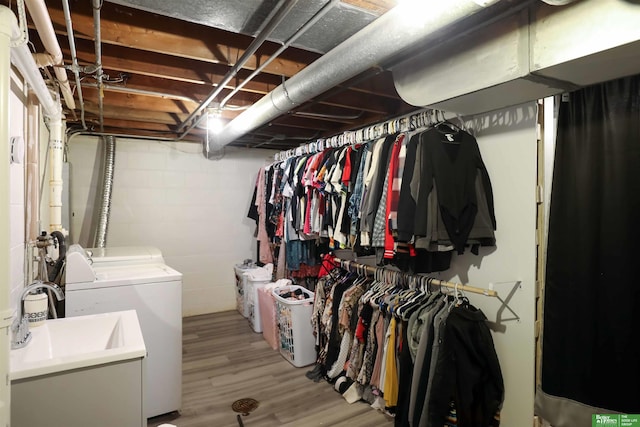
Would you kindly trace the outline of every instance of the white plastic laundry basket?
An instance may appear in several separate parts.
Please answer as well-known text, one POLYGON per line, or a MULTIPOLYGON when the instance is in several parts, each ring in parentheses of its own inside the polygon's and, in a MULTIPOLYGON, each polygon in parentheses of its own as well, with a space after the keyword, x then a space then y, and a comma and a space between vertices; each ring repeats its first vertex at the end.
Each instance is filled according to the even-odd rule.
POLYGON ((272 291, 276 287, 289 286, 293 284, 290 279, 279 279, 277 282, 266 285, 266 286, 257 288, 259 311, 261 322, 263 337, 274 351, 279 349, 279 334, 276 316, 276 303, 272 291))
POLYGON ((248 268, 240 269, 241 275, 241 282, 239 286, 237 286, 237 310, 246 318, 250 318, 249 292, 250 282, 265 283, 271 282, 273 271, 273 264, 269 263, 261 267, 254 265, 248 268))
POLYGON ((260 314, 260 306, 258 300, 258 292, 260 288, 263 288, 271 283, 271 280, 253 280, 247 274, 244 279, 246 279, 244 288, 245 292, 245 301, 247 306, 248 320, 253 330, 258 333, 262 333, 262 324, 260 314))
POLYGON ((297 367, 309 365, 315 362, 316 358, 315 342, 311 322, 311 318, 313 310, 314 293, 300 286, 292 285, 274 288, 272 293, 276 303, 276 316, 279 333, 279 349, 284 358, 297 367), (287 299, 280 296, 288 292, 292 293, 297 291, 302 292, 304 299, 287 299))
POLYGON ((245 313, 244 294, 244 281, 243 274, 247 271, 256 267, 255 263, 251 260, 247 259, 241 264, 237 264, 234 266, 234 270, 236 282, 236 307, 238 311, 246 318, 249 314, 245 313))

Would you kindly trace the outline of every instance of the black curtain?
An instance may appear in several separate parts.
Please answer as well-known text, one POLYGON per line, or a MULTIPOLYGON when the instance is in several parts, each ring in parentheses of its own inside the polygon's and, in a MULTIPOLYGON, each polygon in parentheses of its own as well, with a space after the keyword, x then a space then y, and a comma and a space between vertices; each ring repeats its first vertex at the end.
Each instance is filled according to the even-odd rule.
POLYGON ((571 399, 590 406, 626 413, 640 413, 640 77, 631 77, 586 88, 570 94, 568 101, 561 102, 558 120, 558 131, 550 211, 545 300, 543 349, 542 390, 549 395, 571 399))

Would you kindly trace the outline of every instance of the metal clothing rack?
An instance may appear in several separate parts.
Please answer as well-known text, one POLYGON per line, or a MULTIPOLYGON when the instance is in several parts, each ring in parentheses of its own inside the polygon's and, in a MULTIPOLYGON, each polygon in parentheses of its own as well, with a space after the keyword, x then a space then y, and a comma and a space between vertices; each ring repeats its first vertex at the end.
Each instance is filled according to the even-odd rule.
MULTIPOLYGON (((382 122, 364 127, 356 130, 346 131, 340 134, 327 138, 318 139, 314 141, 303 144, 297 148, 279 152, 274 155, 275 162, 282 161, 290 158, 319 152, 331 147, 335 148, 375 140, 382 137, 399 132, 405 132, 417 129, 446 120, 444 111, 432 109, 424 109, 417 112, 415 112, 382 122)), ((462 123, 462 118, 456 114, 456 116, 462 123)))
POLYGON ((383 274, 394 273, 405 279, 413 276, 416 277, 426 277, 430 280, 430 284, 466 292, 499 298, 498 294, 495 290, 471 286, 458 283, 454 283, 426 276, 414 275, 397 271, 381 268, 383 267, 374 267, 347 260, 342 260, 334 256, 334 262, 339 263, 342 268, 352 271, 352 266, 356 271, 360 271, 370 275, 375 275, 383 272, 383 274))

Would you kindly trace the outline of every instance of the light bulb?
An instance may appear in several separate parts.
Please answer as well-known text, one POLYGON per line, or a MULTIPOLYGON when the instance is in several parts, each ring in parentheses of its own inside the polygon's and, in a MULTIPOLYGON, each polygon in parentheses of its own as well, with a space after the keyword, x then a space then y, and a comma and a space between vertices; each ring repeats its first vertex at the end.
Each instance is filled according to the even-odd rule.
POLYGON ((222 129, 224 127, 224 123, 221 117, 221 113, 219 111, 207 112, 207 131, 214 133, 219 133, 222 129))

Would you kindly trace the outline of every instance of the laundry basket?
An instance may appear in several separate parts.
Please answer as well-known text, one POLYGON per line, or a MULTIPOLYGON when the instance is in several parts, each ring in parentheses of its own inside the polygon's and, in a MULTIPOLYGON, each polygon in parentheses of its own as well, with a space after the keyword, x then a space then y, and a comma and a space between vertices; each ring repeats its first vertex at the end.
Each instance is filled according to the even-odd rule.
POLYGON ((256 268, 256 264, 250 259, 245 259, 242 264, 237 264, 234 266, 234 270, 236 282, 236 307, 239 312, 245 317, 247 317, 249 313, 245 313, 244 294, 244 281, 243 274, 250 269, 256 268))
POLYGON ((244 295, 247 308, 248 320, 254 332, 262 333, 262 324, 260 314, 260 306, 258 302, 258 291, 271 283, 271 279, 262 279, 254 280, 249 275, 245 275, 244 295))
POLYGON ((269 263, 261 267, 255 265, 252 267, 241 270, 241 284, 237 288, 237 297, 240 297, 237 301, 237 310, 246 318, 250 318, 249 289, 253 282, 258 283, 267 283, 271 282, 273 271, 273 264, 269 263))
POLYGON ((272 293, 276 303, 276 316, 279 333, 279 345, 282 356, 296 367, 300 367, 312 364, 316 359, 315 342, 311 322, 311 318, 313 310, 314 293, 300 286, 292 285, 274 288, 272 293), (303 294, 303 299, 289 299, 280 295, 299 292, 303 294))
POLYGON ((258 301, 263 337, 265 339, 272 349, 277 350, 279 346, 279 333, 277 325, 276 312, 276 303, 272 291, 276 287, 289 286, 293 283, 288 279, 281 279, 276 282, 268 284, 262 287, 257 288, 258 301))

